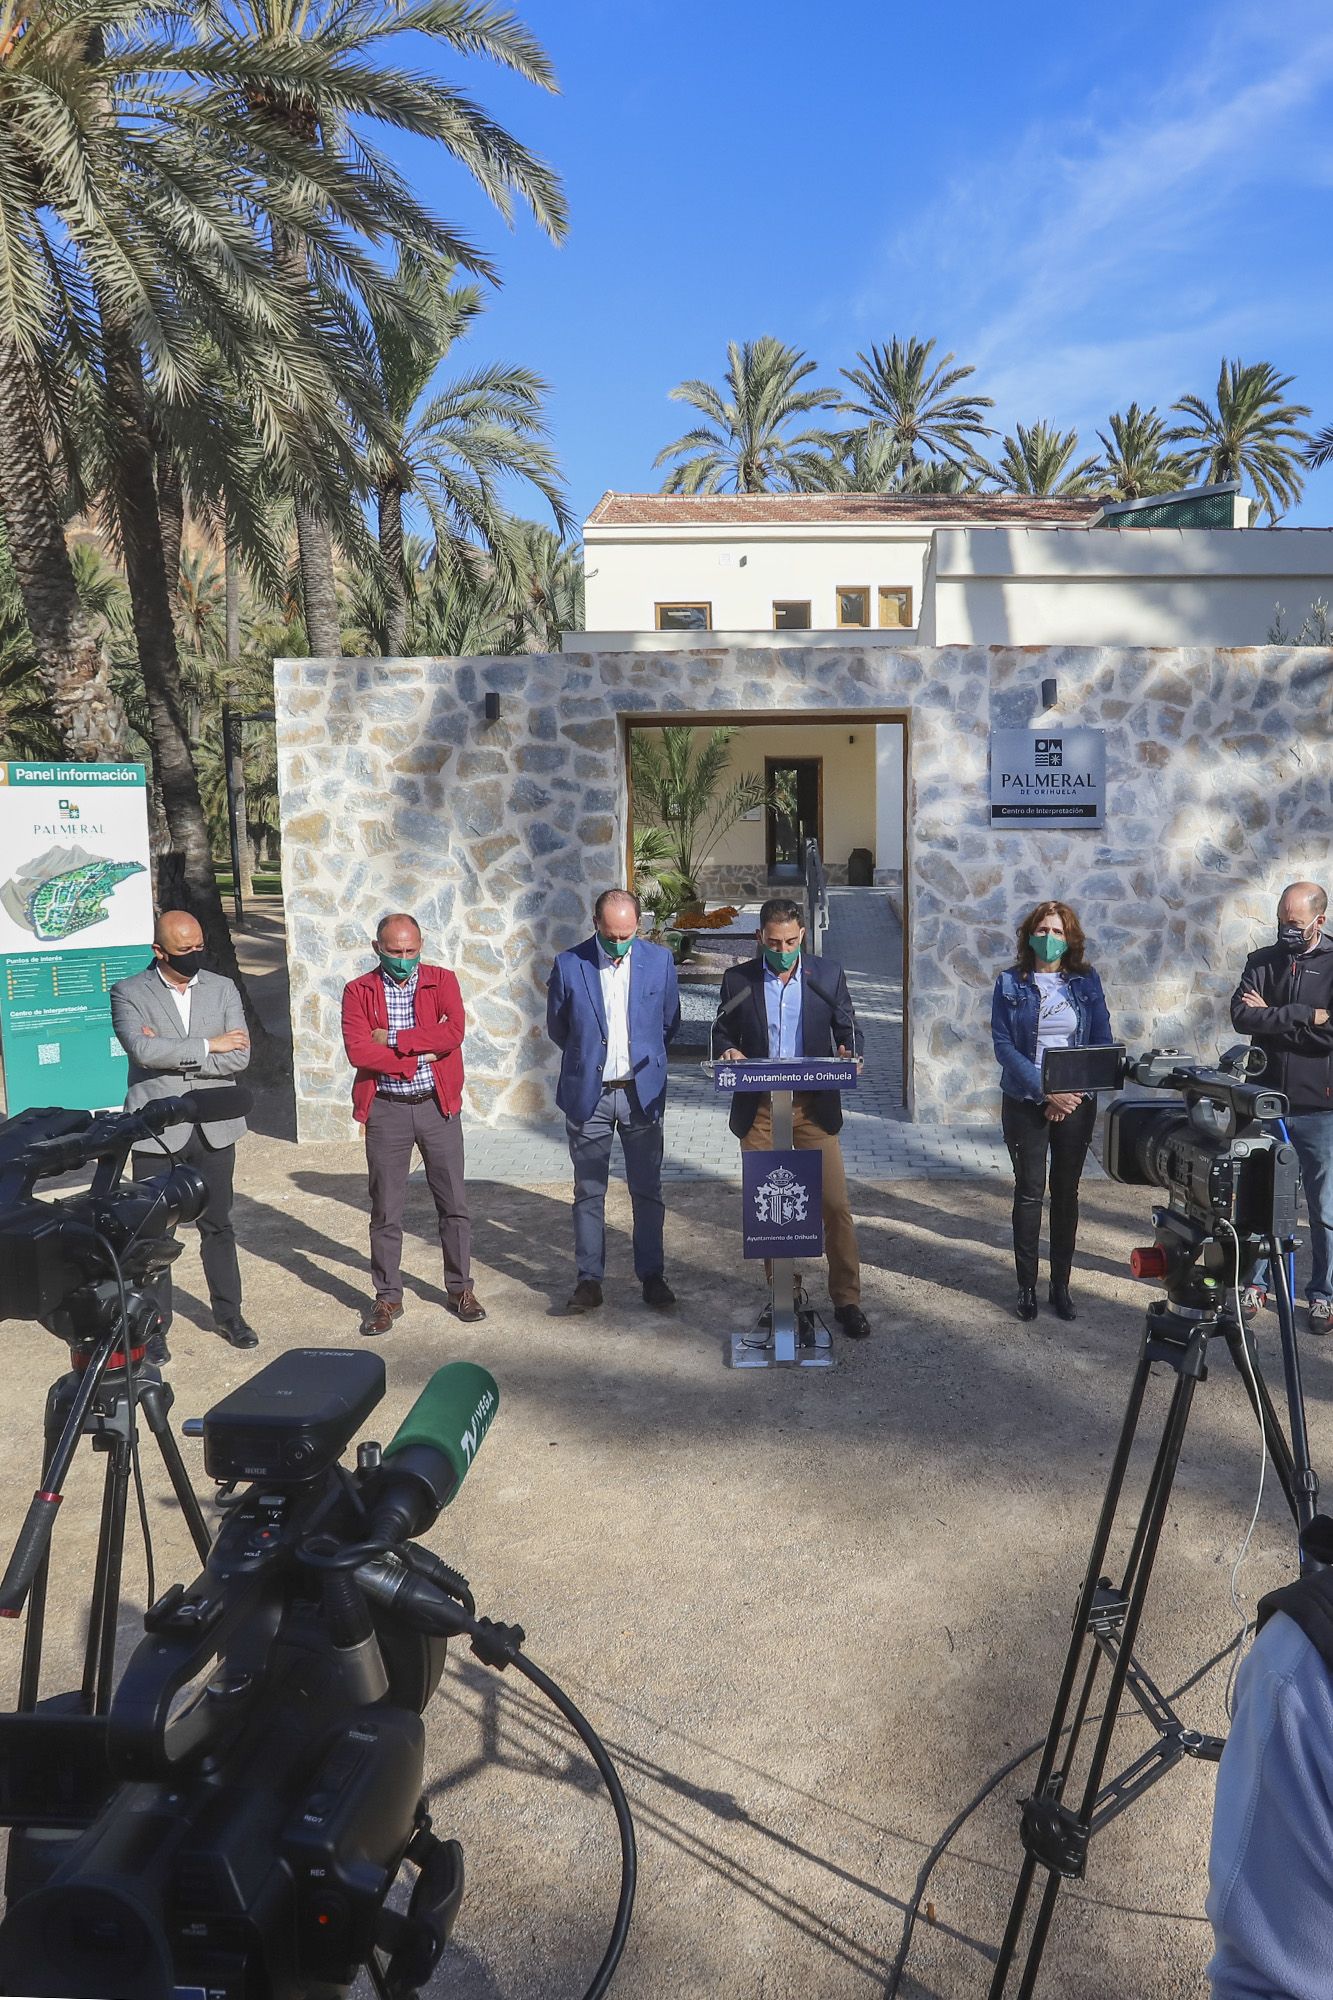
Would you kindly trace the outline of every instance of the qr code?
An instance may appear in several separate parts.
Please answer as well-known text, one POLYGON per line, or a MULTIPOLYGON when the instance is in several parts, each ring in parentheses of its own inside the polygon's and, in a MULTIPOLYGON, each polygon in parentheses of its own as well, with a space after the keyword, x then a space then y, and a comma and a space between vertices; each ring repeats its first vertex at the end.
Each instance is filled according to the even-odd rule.
POLYGON ((37 1059, 40 1066, 57 1065, 61 1059, 61 1045, 57 1043, 40 1043, 37 1049, 37 1059))
POLYGON ((108 1055, 114 1059, 121 1056, 123 1052, 121 1045, 117 1037, 114 1034, 108 1038, 108 1055))

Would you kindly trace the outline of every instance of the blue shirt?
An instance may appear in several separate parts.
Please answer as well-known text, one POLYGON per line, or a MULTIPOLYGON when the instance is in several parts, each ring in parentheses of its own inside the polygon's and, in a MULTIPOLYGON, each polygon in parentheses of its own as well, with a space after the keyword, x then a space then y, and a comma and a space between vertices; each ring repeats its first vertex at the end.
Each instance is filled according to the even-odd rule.
POLYGON ((802 1019, 803 1001, 803 979, 800 961, 786 983, 765 963, 764 976, 764 992, 768 1029, 770 1058, 802 1058, 804 1054, 802 1019))
POLYGON ((1328 2000, 1333 1929, 1333 1675, 1296 1622, 1279 1611, 1265 1623, 1237 1677, 1234 1723, 1218 1768, 1207 1903, 1217 1949, 1208 1970, 1213 2000, 1328 2000))

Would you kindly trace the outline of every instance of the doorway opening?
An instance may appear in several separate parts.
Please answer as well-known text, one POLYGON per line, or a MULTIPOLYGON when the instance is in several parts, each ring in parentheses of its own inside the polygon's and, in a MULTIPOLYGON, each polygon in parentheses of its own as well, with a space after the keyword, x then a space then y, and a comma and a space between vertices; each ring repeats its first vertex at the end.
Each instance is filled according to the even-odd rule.
POLYGON ((780 757, 769 755, 764 759, 766 851, 768 878, 772 884, 803 880, 807 841, 815 839, 823 856, 825 849, 823 817, 823 757, 780 757))

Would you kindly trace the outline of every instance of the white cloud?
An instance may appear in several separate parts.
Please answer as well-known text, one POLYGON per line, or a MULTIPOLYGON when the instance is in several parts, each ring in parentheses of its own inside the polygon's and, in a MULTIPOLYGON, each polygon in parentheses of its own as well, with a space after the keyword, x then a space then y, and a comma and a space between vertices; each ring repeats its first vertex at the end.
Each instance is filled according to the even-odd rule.
POLYGON ((1087 429, 1132 398, 1169 403, 1188 384, 1210 388, 1223 352, 1283 360, 1275 333, 1285 325, 1302 332, 1333 303, 1333 284, 1313 250, 1299 271, 1264 268, 1263 220, 1297 188, 1307 195, 1333 179, 1333 122, 1328 115, 1333 69, 1333 26, 1326 6, 1240 7, 1217 12, 1210 41, 1191 50, 1189 66, 1126 108, 1108 89, 1060 116, 1031 123, 1014 143, 972 162, 925 210, 893 230, 847 317, 867 341, 893 332, 939 333, 977 372, 1004 425, 1042 415, 1087 429))

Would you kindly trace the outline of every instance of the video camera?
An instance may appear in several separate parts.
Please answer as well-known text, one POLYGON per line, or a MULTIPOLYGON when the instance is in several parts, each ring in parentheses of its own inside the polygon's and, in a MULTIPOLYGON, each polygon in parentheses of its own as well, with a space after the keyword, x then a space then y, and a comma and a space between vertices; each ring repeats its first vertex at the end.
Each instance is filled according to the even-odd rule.
MULTIPOLYGON (((92 1114, 55 1108, 29 1110, 0 1125, 0 1299, 5 1317, 36 1319, 73 1345, 98 1334, 120 1309, 119 1288, 110 1282, 110 1266, 119 1264, 121 1278, 131 1284, 167 1267, 179 1252, 172 1233, 181 1222, 196 1221, 208 1197, 202 1177, 162 1148, 168 1164, 160 1176, 124 1184, 122 1177, 135 1143, 157 1141, 168 1127, 244 1116, 250 1105, 249 1093, 234 1085, 178 1097, 155 1100, 132 1112, 92 1114), (34 1198, 37 1183, 95 1164, 96 1168, 88 1191, 53 1201, 34 1198)), ((139 1304, 142 1320, 151 1314, 151 1300, 139 1304)), ((132 1337, 145 1329, 131 1324, 132 1337)))
POLYGON ((523 1631, 479 1617, 466 1579, 417 1543, 457 1492, 500 1407, 494 1378, 470 1362, 438 1369, 388 1446, 363 1441, 350 1471, 339 1460, 385 1391, 384 1363, 366 1350, 302 1349, 283 1354, 193 1424, 225 1513, 212 1545, 166 1423, 171 1390, 139 1360, 157 1308, 134 1287, 176 1255, 170 1230, 201 1212, 205 1187, 188 1166, 127 1187, 119 1183, 133 1142, 173 1124, 238 1115, 246 1094, 221 1088, 120 1115, 35 1111, 0 1128, 0 1279, 10 1315, 35 1318, 70 1342, 73 1367, 49 1396, 42 1477, 0 1588, 0 1617, 29 1606, 18 1710, 0 1717, 0 1824, 11 1826, 0 1949, 0 1993, 78 2000, 337 2000, 367 1968, 379 2000, 412 2000, 431 1975, 462 1900, 462 1849, 434 1833, 426 1804, 424 1711, 443 1672, 448 1638, 463 1635, 484 1665, 518 1670, 558 1708, 586 1745, 612 1799, 621 1840, 621 1890, 610 1943, 584 2000, 605 1994, 625 1945, 635 1889, 635 1834, 622 1787, 598 1737, 567 1696, 523 1654, 523 1631), (39 1699, 41 1621, 59 1489, 83 1435, 110 1453, 82 1692, 39 1699), (145 1634, 112 1690, 125 1498, 137 1414, 153 1427, 205 1567, 192 1583, 167 1588, 144 1613, 145 1634), (34 1198, 37 1183, 96 1161, 91 1189, 56 1201, 34 1198), (417 1872, 405 1910, 385 1907, 407 1864, 417 1872))
POLYGON ((1173 1095, 1175 1103, 1122 1097, 1107 1110, 1102 1161, 1109 1175, 1124 1184, 1159 1187, 1168 1197, 1167 1209, 1153 1212, 1159 1235, 1153 1249, 1136 1251, 1131 1265, 1136 1276, 1167 1278, 1170 1297, 1205 1291, 1210 1298, 1229 1265, 1241 1260, 1240 1284, 1273 1240, 1284 1241, 1294 1235, 1299 1171, 1294 1146, 1270 1127, 1282 1121, 1288 1107, 1282 1094, 1249 1080, 1262 1052, 1245 1043, 1229 1050, 1214 1069, 1173 1050, 1154 1050, 1132 1058, 1119 1044, 1045 1051, 1041 1081, 1047 1094, 1118 1089, 1129 1083, 1173 1095))

